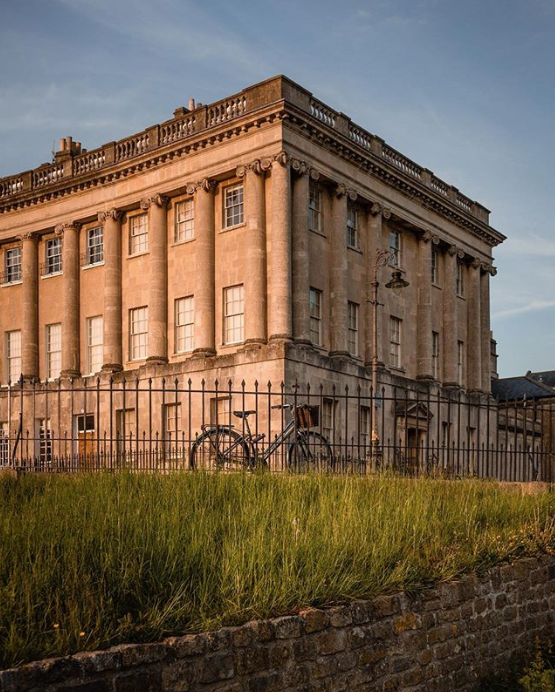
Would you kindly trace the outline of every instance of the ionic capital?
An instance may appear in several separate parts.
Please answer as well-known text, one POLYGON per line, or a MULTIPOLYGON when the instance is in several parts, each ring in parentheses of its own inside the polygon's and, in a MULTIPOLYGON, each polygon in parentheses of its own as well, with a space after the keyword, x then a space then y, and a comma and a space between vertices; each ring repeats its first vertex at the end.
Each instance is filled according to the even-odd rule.
POLYGON ((309 171, 310 179, 317 181, 320 179, 320 172, 314 168, 310 167, 309 171))
POLYGON ((113 209, 105 211, 98 212, 98 221, 103 224, 106 221, 110 219, 116 221, 120 219, 122 215, 122 212, 114 208, 113 209))
POLYGON ((436 245, 440 244, 440 240, 439 236, 433 234, 429 231, 425 231, 421 236, 420 239, 424 242, 426 243, 431 242, 436 245))
POLYGON ((291 168, 297 175, 302 176, 308 173, 310 173, 310 169, 306 162, 295 158, 291 158, 290 162, 291 168))
POLYGON ((39 236, 37 233, 33 232, 29 232, 16 236, 16 239, 21 242, 27 240, 33 241, 37 241, 39 240, 39 236))
POLYGON ((82 226, 82 224, 78 222, 68 222, 57 225, 55 228, 55 235, 63 235, 66 231, 71 230, 79 232, 82 226))
POLYGON ((479 259, 475 258, 474 258, 471 263, 470 266, 474 269, 478 269, 482 266, 482 262, 479 259))
POLYGON ((290 158, 287 152, 283 150, 282 151, 272 157, 272 162, 278 164, 282 166, 287 166, 289 163, 290 158))
POLYGON ((169 201, 169 198, 161 195, 157 194, 152 196, 142 199, 140 203, 140 208, 147 211, 152 204, 159 207, 165 207, 169 201))
POLYGON ((370 214, 374 216, 381 215, 386 220, 391 218, 391 211, 389 208, 385 207, 379 202, 374 202, 370 209, 370 214))
POLYGON ((192 183, 187 184, 186 188, 187 194, 192 195, 198 191, 213 192, 216 186, 216 182, 205 178, 206 179, 192 183))
POLYGON ((458 248, 454 245, 452 245, 448 247, 447 252, 450 256, 454 256, 457 255, 458 251, 458 248))
POLYGON ((484 273, 486 273, 494 277, 497 273, 497 268, 496 268, 491 264, 487 262, 481 262, 481 268, 484 273))

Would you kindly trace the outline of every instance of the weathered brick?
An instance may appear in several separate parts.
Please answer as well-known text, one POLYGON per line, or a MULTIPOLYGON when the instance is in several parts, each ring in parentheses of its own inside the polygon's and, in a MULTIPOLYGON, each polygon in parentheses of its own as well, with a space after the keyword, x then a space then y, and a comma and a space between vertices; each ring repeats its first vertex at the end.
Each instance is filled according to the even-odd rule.
POLYGON ((286 616, 275 619, 273 622, 273 626, 276 639, 282 639, 295 638, 301 636, 302 632, 303 620, 300 616, 286 616))
POLYGON ((115 681, 115 688, 116 692, 136 692, 139 690, 142 692, 159 692, 161 688, 161 671, 151 666, 149 668, 138 670, 140 671, 131 671, 124 675, 118 676, 115 681))
POLYGON ((352 616, 351 609, 340 605, 340 607, 331 608, 329 611, 329 620, 331 625, 338 628, 347 626, 352 624, 353 621, 352 616))
POLYGON ((401 611, 400 597, 396 595, 386 596, 379 597, 373 600, 374 612, 376 617, 380 618, 390 616, 401 611))
POLYGON ((122 666, 122 658, 120 652, 114 649, 110 649, 105 651, 83 652, 76 654, 72 657, 79 663, 83 675, 87 675, 110 670, 116 670, 122 666))
POLYGON ((232 643, 235 648, 240 648, 250 646, 252 639, 252 630, 247 627, 239 627, 235 628, 232 628, 231 633, 232 643))
POLYGON ((408 630, 414 630, 420 628, 420 620, 419 616, 414 613, 408 613, 398 617, 394 619, 393 628, 395 634, 399 634, 408 630))
POLYGON ((196 658, 186 657, 188 658, 177 659, 170 664, 165 666, 162 671, 162 689, 166 690, 171 690, 171 692, 188 692, 198 676, 202 664, 200 657, 196 658))
POLYGON ((204 635, 187 635, 179 637, 173 637, 166 640, 166 644, 172 648, 177 658, 196 655, 204 652, 206 641, 204 635))
POLYGON ((304 619, 304 629, 306 633, 310 633, 323 630, 328 625, 329 619, 328 613, 326 611, 318 609, 308 609, 301 611, 299 615, 304 619))
POLYGON ((235 664, 237 673, 241 675, 270 668, 270 661, 269 646, 259 645, 243 649, 240 649, 235 652, 235 664))
POLYGON ((351 603, 350 608, 353 621, 356 624, 364 624, 369 622, 375 614, 375 602, 360 600, 356 600, 351 603))
POLYGON ((283 679, 281 674, 275 671, 271 672, 267 672, 256 675, 251 678, 248 683, 248 689, 252 692, 277 692, 283 689, 282 681, 283 679))
POLYGON ((320 654, 325 655, 336 653, 345 649, 347 641, 346 632, 343 630, 329 630, 313 635, 317 649, 320 654))
POLYGON ((202 662, 200 674, 200 681, 206 683, 215 682, 219 680, 225 680, 233 677, 235 673, 234 657, 230 654, 218 653, 217 654, 207 655, 202 662))
POLYGON ((163 660, 168 654, 169 647, 161 643, 153 643, 151 644, 136 644, 122 645, 115 648, 115 650, 121 657, 121 666, 126 667, 153 663, 163 660))

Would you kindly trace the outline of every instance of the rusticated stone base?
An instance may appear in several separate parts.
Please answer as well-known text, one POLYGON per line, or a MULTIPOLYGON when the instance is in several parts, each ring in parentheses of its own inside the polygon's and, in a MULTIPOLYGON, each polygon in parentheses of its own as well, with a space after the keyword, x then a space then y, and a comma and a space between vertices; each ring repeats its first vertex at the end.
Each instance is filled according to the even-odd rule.
POLYGON ((112 649, 47 660, 0 672, 1 692, 121 692, 128 690, 160 692, 319 692, 404 690, 435 692, 475 690, 480 678, 502 670, 512 655, 532 648, 536 637, 552 636, 555 619, 555 557, 527 558, 514 564, 494 568, 481 578, 469 576, 458 582, 444 584, 413 599, 401 593, 324 609, 305 609, 298 614, 197 635, 170 638, 157 644, 117 646, 112 649))

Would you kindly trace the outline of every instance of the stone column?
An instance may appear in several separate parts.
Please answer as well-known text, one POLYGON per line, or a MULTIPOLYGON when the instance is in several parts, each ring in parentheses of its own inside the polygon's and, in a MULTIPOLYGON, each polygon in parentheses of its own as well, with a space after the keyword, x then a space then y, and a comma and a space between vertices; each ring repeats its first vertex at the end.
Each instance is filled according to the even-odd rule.
POLYGON ((187 187, 187 193, 194 194, 195 232, 195 264, 194 285, 195 323, 194 342, 195 346, 194 354, 198 356, 212 356, 216 354, 215 343, 215 251, 214 182, 205 179, 187 187))
POLYGON ((309 189, 310 174, 316 179, 320 176, 316 171, 310 171, 304 162, 295 159, 291 160, 291 167, 294 172, 292 198, 292 283, 293 335, 296 343, 310 344, 310 321, 309 292, 310 288, 309 271, 309 189))
POLYGON ((21 351, 22 359, 21 363, 22 375, 24 379, 32 379, 39 378, 39 347, 38 322, 38 236, 32 233, 21 236, 22 246, 22 318, 21 351))
POLYGON ((292 289, 291 246, 291 195, 290 166, 286 152, 280 152, 272 163, 272 225, 271 248, 269 272, 271 279, 271 284, 268 291, 270 299, 269 322, 270 340, 290 341, 292 337, 292 302, 291 293, 292 289))
POLYGON ((433 379, 432 354, 432 319, 431 286, 432 251, 431 234, 427 232, 420 237, 418 245, 418 269, 417 273, 418 287, 417 312, 417 379, 433 379))
POLYGON ((149 287, 148 320, 148 354, 147 361, 159 364, 167 363, 167 332, 168 328, 167 279, 167 198, 158 194, 141 201, 141 208, 148 211, 150 268, 149 287))
POLYGON ((481 264, 479 260, 474 259, 469 268, 469 274, 467 298, 467 334, 468 338, 467 353, 468 368, 467 379, 467 386, 470 391, 482 391, 482 364, 481 351, 482 347, 481 330, 481 305, 480 268, 481 264))
POLYGON ((264 169, 258 160, 251 165, 240 168, 237 172, 238 177, 245 177, 245 215, 247 231, 247 243, 245 251, 247 269, 245 276, 245 343, 265 343, 267 339, 267 285, 265 197, 265 170, 271 166, 269 161, 264 169))
POLYGON ((458 251, 455 246, 450 246, 445 254, 444 267, 445 265, 443 292, 443 378, 444 386, 459 386, 458 367, 458 342, 457 297, 456 280, 457 274, 457 261, 458 251))
POLYGON ((493 267, 484 263, 481 266, 483 270, 480 277, 480 306, 481 328, 481 357, 482 379, 482 390, 487 393, 491 393, 491 337, 490 314, 490 273, 494 271, 493 267))
MULTIPOLYGON (((371 302, 373 298, 374 267, 378 250, 385 249, 383 236, 384 228, 387 233, 387 220, 391 215, 390 210, 382 207, 379 203, 374 203, 370 210, 367 226, 367 242, 368 254, 366 258, 367 267, 366 280, 366 298, 367 304, 365 313, 366 317, 365 324, 365 366, 372 366, 374 331, 373 319, 374 311, 371 302), (382 223, 385 219, 386 224, 382 223)), ((378 346, 377 353, 377 365, 381 367, 385 364, 383 342, 383 305, 379 305, 376 312, 377 342, 378 346)))
POLYGON ((98 220, 103 226, 104 260, 104 279, 103 348, 103 363, 102 370, 106 372, 117 372, 123 370, 122 325, 123 321, 122 310, 122 258, 121 211, 113 210, 98 213, 98 220))
POLYGON ((338 184, 332 202, 331 246, 330 267, 330 356, 348 356, 348 337, 347 274, 347 191, 344 185, 338 184))
POLYGON ((59 376, 69 378, 80 376, 80 290, 79 241, 79 232, 82 225, 74 222, 64 224, 56 227, 56 234, 63 235, 62 246, 62 267, 63 271, 62 294, 62 368, 59 376))

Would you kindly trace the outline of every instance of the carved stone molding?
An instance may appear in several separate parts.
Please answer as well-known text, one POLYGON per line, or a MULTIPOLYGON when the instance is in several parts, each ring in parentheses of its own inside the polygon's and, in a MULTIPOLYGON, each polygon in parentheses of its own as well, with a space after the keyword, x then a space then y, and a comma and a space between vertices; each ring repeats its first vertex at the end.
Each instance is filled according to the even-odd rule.
POLYGON ((482 262, 479 259, 475 258, 471 261, 470 266, 474 269, 478 269, 482 266, 482 262))
POLYGON ((146 210, 153 204, 160 207, 166 206, 169 201, 169 198, 161 195, 162 194, 155 194, 155 195, 145 198, 141 200, 140 205, 141 209, 146 210))
POLYGON ((457 255, 459 250, 458 249, 456 246, 452 245, 448 247, 447 251, 449 255, 453 256, 457 255))
POLYGON ((490 274, 491 276, 495 276, 497 273, 497 268, 495 267, 491 264, 487 262, 481 262, 481 269, 486 273, 490 274))
POLYGON ((98 219, 99 223, 104 223, 106 220, 111 219, 117 222, 122 216, 122 212, 114 208, 110 210, 98 212, 98 219))
POLYGON ((196 192, 202 190, 206 192, 213 192, 216 186, 216 182, 206 178, 202 180, 192 183, 187 184, 186 188, 187 194, 192 195, 196 192))
POLYGON ((320 172, 314 168, 310 167, 310 171, 309 174, 311 179, 315 181, 318 181, 320 178, 320 172))
POLYGON ((236 170, 236 176, 240 178, 244 177, 248 171, 251 171, 258 175, 262 175, 271 168, 273 158, 265 158, 263 159, 255 159, 252 163, 240 166, 236 170))
POLYGON ((350 200, 354 202, 358 196, 357 192, 353 190, 348 188, 342 183, 338 183, 336 187, 335 193, 338 198, 345 196, 350 200))
POLYGON ((65 223, 59 224, 55 227, 55 231, 56 235, 62 235, 67 230, 71 230, 80 231, 82 224, 79 222, 67 222, 65 223))

